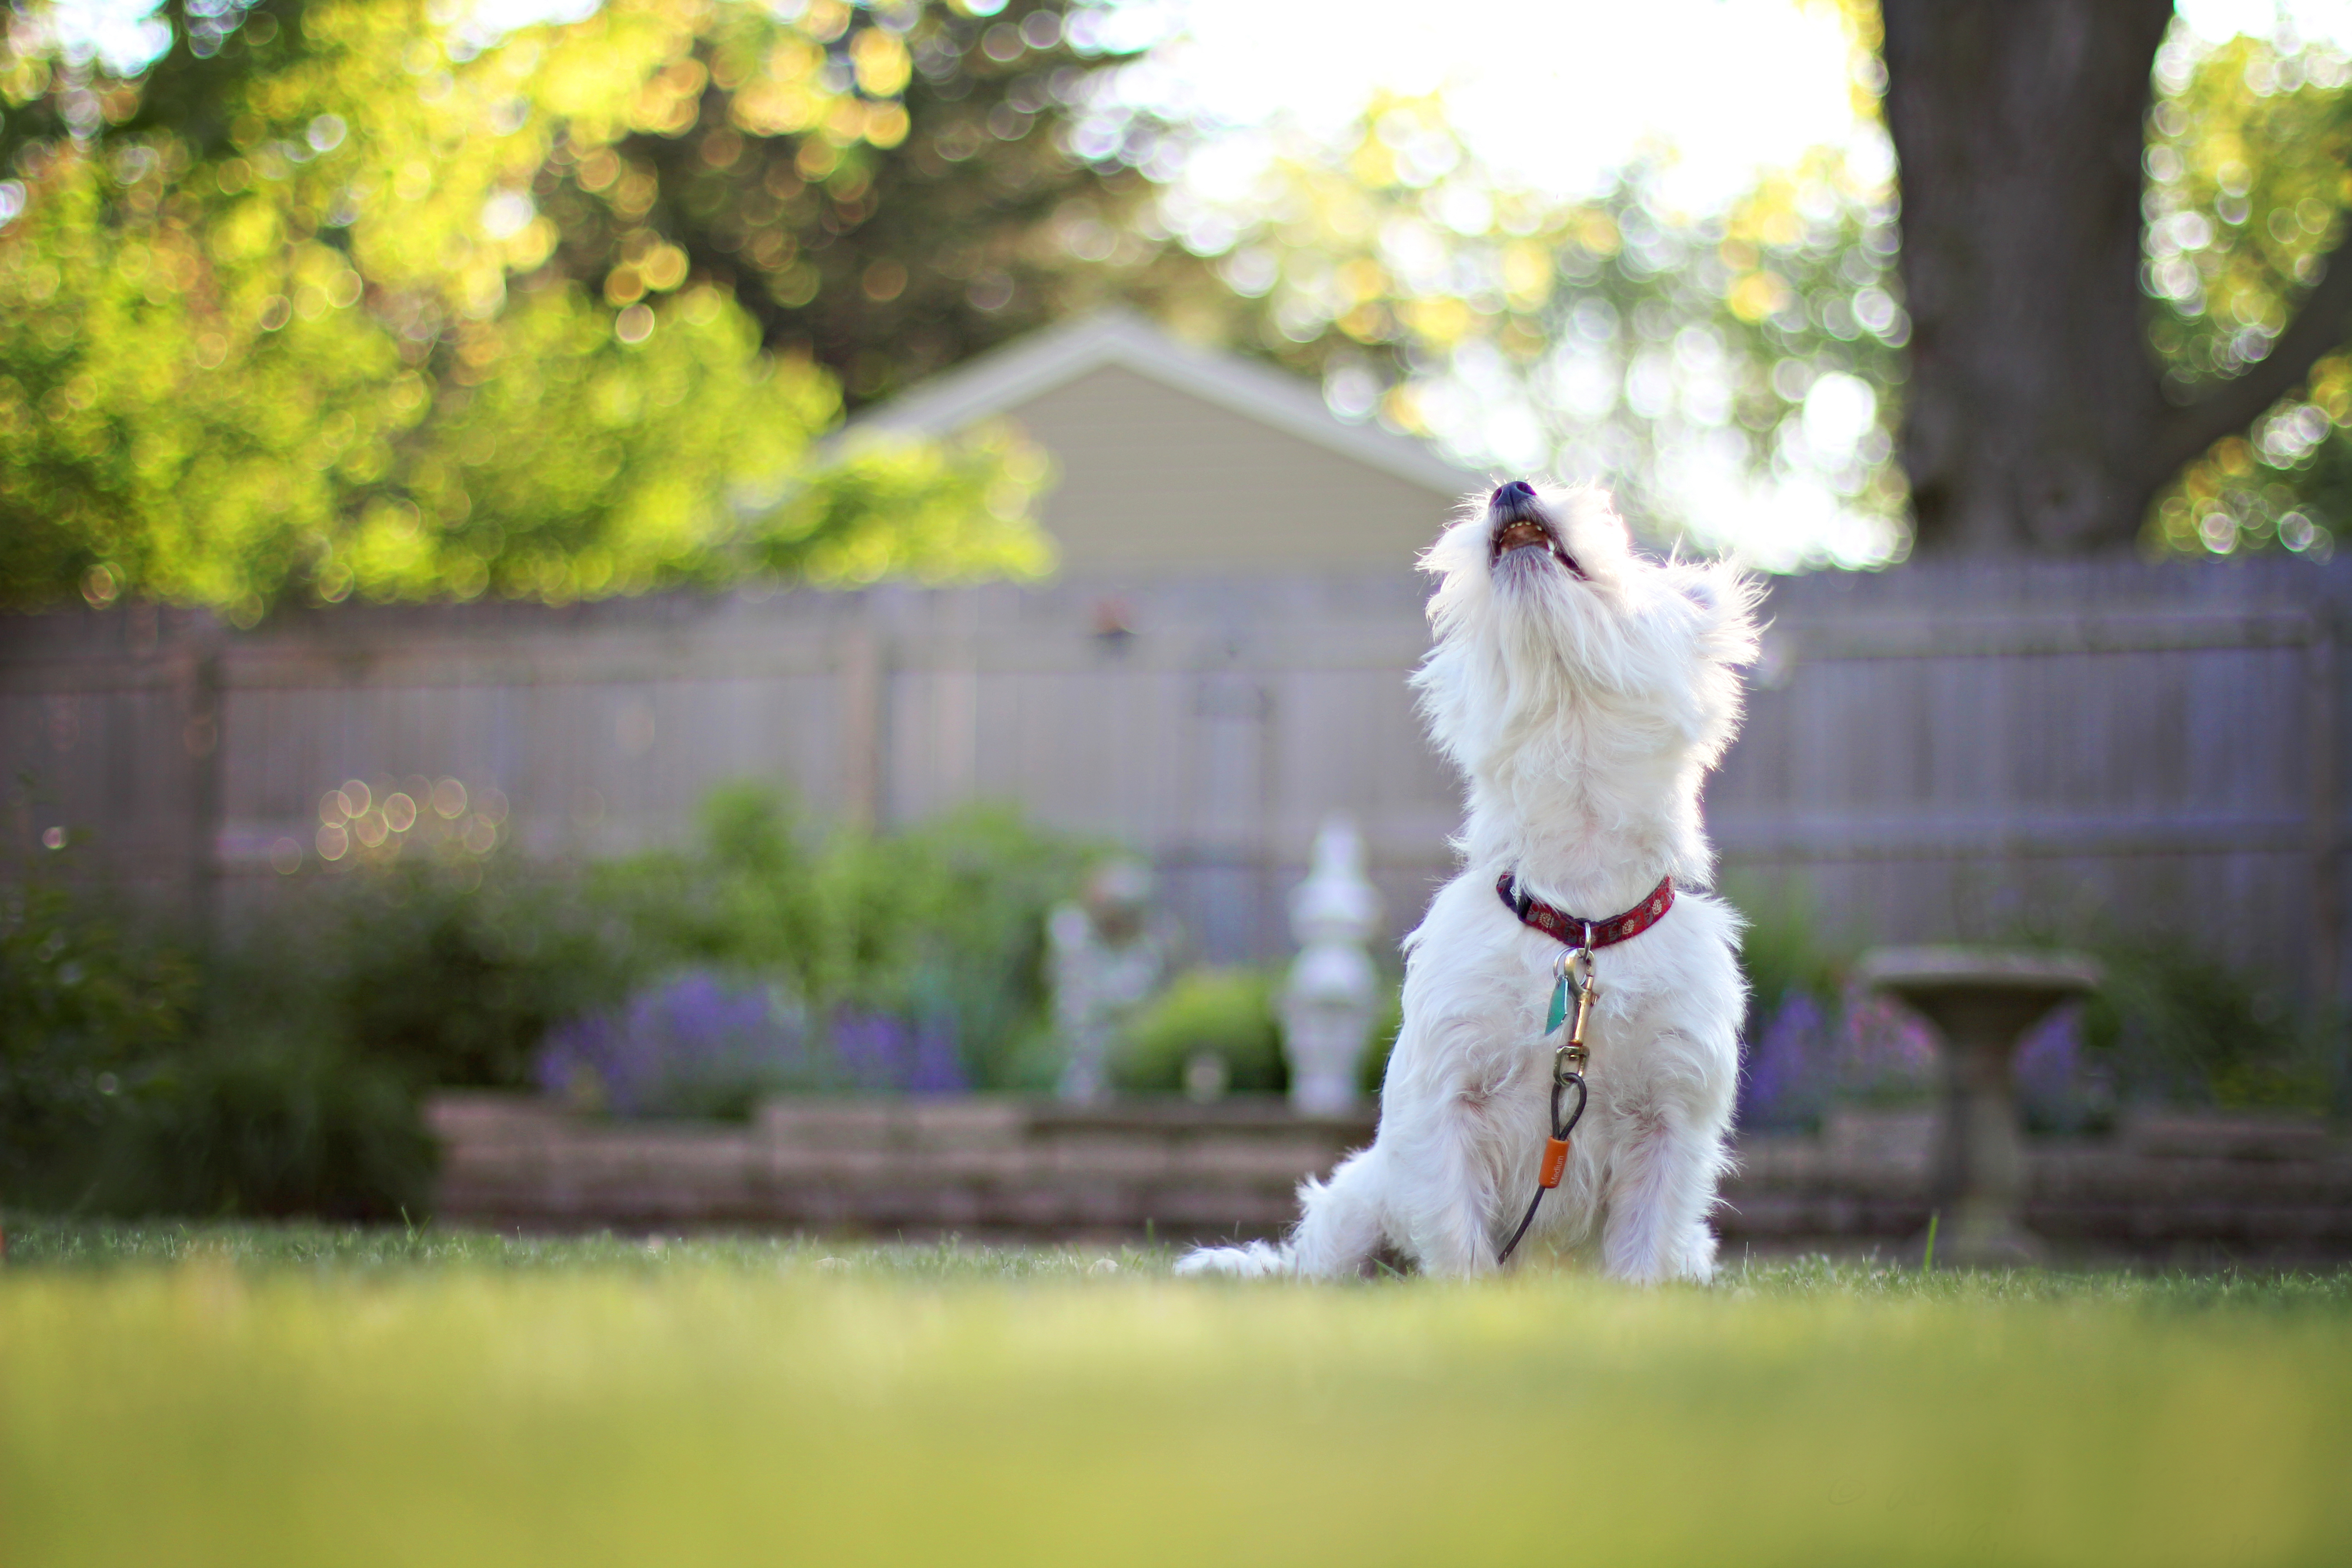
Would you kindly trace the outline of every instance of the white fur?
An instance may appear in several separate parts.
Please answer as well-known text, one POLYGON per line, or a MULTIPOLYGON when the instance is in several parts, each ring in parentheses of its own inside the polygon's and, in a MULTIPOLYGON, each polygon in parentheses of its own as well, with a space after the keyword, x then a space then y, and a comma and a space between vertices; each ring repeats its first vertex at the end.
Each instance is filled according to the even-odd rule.
POLYGON ((1405 943, 1404 1022, 1387 1069, 1376 1142, 1300 1190, 1304 1217, 1284 1242, 1193 1250, 1177 1270, 1331 1277, 1357 1275, 1384 1241, 1437 1276, 1486 1274, 1533 1193, 1544 1138, 1554 1045, 1541 1035, 1559 945, 1517 922, 1494 891, 1504 871, 1553 907, 1598 921, 1633 907, 1668 873, 1678 889, 1674 908, 1649 931, 1596 954, 1588 1111, 1577 1130, 1565 1181, 1544 1201, 1522 1249, 1595 1247, 1607 1273, 1639 1282, 1710 1275, 1717 1246, 1706 1221, 1726 1162, 1744 993, 1735 957, 1738 916, 1703 892, 1713 863, 1698 810, 1701 783, 1735 733, 1742 694, 1736 668, 1755 657, 1754 586, 1727 565, 1653 561, 1637 556, 1604 493, 1545 487, 1531 505, 1584 577, 1539 549, 1489 555, 1519 497, 1475 496, 1421 562, 1441 582, 1429 606, 1437 643, 1414 677, 1433 740, 1468 779, 1468 820, 1455 844, 1465 864, 1405 943))

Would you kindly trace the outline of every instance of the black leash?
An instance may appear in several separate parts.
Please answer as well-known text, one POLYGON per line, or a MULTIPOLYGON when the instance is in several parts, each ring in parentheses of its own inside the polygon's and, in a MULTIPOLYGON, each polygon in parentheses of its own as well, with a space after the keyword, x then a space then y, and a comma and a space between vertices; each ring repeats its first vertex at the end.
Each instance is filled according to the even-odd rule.
POLYGON ((1546 1144, 1537 1188, 1518 1226, 1498 1254, 1497 1266, 1507 1262, 1530 1227, 1546 1193, 1558 1186, 1562 1179, 1570 1150, 1570 1136, 1586 1109, 1590 1095, 1582 1075, 1588 1053, 1582 1039, 1595 988, 1591 977, 1592 956, 1590 946, 1564 952, 1556 967, 1558 977, 1545 1031, 1547 1035, 1559 1028, 1568 1016, 1568 996, 1572 986, 1576 998, 1567 1041, 1556 1050, 1549 1101, 1550 1136, 1546 1144), (1563 1120, 1560 1108, 1564 1091, 1573 1089, 1574 1106, 1563 1120))

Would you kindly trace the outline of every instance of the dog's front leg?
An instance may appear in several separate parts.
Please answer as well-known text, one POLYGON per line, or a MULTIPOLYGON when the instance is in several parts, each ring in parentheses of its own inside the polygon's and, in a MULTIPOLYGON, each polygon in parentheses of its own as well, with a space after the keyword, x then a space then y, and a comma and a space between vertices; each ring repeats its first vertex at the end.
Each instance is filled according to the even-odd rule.
POLYGON ((1604 1263, 1611 1275, 1651 1284, 1672 1277, 1704 1281, 1712 1276, 1717 1243, 1705 1223, 1725 1159, 1720 1134, 1698 1125, 1689 1108, 1674 1097, 1643 1091, 1618 1108, 1619 1138, 1610 1162, 1602 1245, 1604 1263))
POLYGON ((1485 1125, 1482 1109, 1457 1102, 1440 1106, 1407 1141, 1411 1151, 1391 1161, 1391 1169, 1409 1173, 1392 1204, 1406 1247, 1425 1274, 1465 1278, 1490 1273, 1496 1270, 1496 1246, 1489 1232, 1490 1182, 1478 1154, 1485 1125))

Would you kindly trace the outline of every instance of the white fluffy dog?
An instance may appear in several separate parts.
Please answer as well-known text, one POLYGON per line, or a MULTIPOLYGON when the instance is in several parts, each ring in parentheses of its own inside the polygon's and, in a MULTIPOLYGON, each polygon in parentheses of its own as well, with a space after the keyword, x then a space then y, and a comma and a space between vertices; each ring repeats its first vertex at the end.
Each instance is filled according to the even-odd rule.
POLYGON ((1745 990, 1734 958, 1738 916, 1696 888, 1711 870, 1698 805, 1702 780, 1735 733, 1742 693, 1736 668, 1755 657, 1754 586, 1727 566, 1654 562, 1635 555, 1606 495, 1511 483, 1470 501, 1421 562, 1441 582, 1429 606, 1436 643, 1414 678, 1435 742, 1469 780, 1468 819, 1456 846, 1465 863, 1408 939, 1403 1024, 1387 1068, 1377 1141, 1302 1190, 1303 1218, 1283 1244, 1195 1249, 1178 1270, 1339 1277, 1359 1273, 1385 1242, 1433 1275, 1488 1273, 1537 1188, 1559 1032, 1544 1032, 1561 944, 1526 918, 1647 927, 1594 952, 1587 1113, 1575 1132, 1563 1181, 1544 1199, 1529 1239, 1566 1249, 1596 1243, 1606 1271, 1633 1281, 1707 1278, 1717 1248, 1706 1220, 1726 1162, 1745 990))

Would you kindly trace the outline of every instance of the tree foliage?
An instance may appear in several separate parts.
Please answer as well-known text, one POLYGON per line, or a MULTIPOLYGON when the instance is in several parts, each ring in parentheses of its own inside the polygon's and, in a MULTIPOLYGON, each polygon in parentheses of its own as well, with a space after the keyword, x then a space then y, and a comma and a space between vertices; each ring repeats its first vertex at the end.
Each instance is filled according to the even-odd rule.
POLYGON ((289 0, 271 9, 172 8, 172 44, 143 75, 119 78, 60 43, 47 10, 20 13, 0 60, 0 128, 14 175, 0 194, 0 590, 9 602, 142 592, 218 605, 248 621, 278 600, 524 593, 556 599, 778 571, 833 580, 1039 570, 1048 557, 1026 513, 1045 465, 1001 431, 950 451, 865 450, 825 464, 811 444, 839 415, 837 382, 804 354, 772 354, 731 284, 652 228, 583 228, 574 250, 612 262, 600 278, 568 265, 558 214, 585 161, 611 160, 610 204, 649 212, 657 183, 616 152, 700 126, 709 53, 764 40, 741 84, 792 102, 844 169, 905 142, 904 79, 830 72, 822 31, 872 57, 873 12, 859 29, 692 0, 619 0, 586 20, 483 43, 434 24, 418 0, 289 0))
MULTIPOLYGON (((1242 293, 1263 297, 1265 351, 1322 376, 1335 409, 1443 439, 1469 461, 1608 477, 1656 532, 1709 539, 1711 517, 1777 506, 1813 553, 1756 551, 1771 566, 1883 559, 1903 548, 1908 490, 1889 436, 1906 402, 1911 323, 1895 263, 1902 225, 1895 169, 1874 157, 1874 136, 1766 177, 1726 213, 1688 217, 1671 211, 1652 167, 1638 165, 1590 202, 1561 202, 1499 185, 1446 126, 1433 99, 1375 103, 1343 146, 1292 146, 1246 188, 1204 194, 1178 187, 1171 225, 1242 293)), ((2179 448, 2180 474, 2155 494, 2139 542, 2159 552, 2278 548, 2325 554, 2352 507, 2352 371, 2341 306, 2315 298, 2352 190, 2352 63, 2333 44, 2282 34, 2211 44, 2177 23, 2155 59, 2143 204, 2147 320, 2122 346, 2126 371, 2163 383, 2156 415, 2227 392, 2234 402, 2194 411, 2226 430, 2179 448)), ((1885 83, 1876 5, 1844 3, 1857 106, 1874 120, 1885 83)))
POLYGON ((1785 504, 1811 509, 1791 532, 1831 542, 1769 563, 1883 560, 1900 545, 1901 482, 1885 461, 1907 325, 1892 281, 1894 204, 1884 180, 1828 154, 1764 181, 1727 212, 1695 216, 1673 210, 1654 164, 1636 164, 1591 200, 1563 200, 1501 183, 1446 123, 1436 98, 1377 100, 1340 146, 1290 145, 1245 186, 1212 193, 1179 189, 1170 203, 1171 225, 1191 246, 1220 256, 1220 275, 1236 293, 1263 299, 1261 321, 1233 320, 1276 358, 1320 376, 1334 411, 1443 440, 1467 462, 1609 479, 1650 532, 1721 543, 1720 518, 1753 507, 1768 474, 1785 504))
MULTIPOLYGON (((2333 46, 2284 33, 2271 38, 2241 37, 2202 50, 2179 33, 2158 54, 2148 154, 2147 290, 2155 301, 2151 337, 2175 395, 2184 401, 2240 380, 2270 357, 2328 268, 2352 196, 2352 59, 2333 46)), ((2338 348, 2345 324, 2337 320, 2303 387, 2194 459, 2159 502, 2150 533, 2160 549, 2220 552, 2268 548, 2326 554, 2352 510, 2352 361, 2338 348)))
POLYGON ((682 260, 696 274, 732 279, 771 347, 808 353, 841 378, 855 406, 1001 341, 1117 295, 1169 314, 1216 307, 1223 291, 1203 266, 1149 230, 1156 187, 1139 172, 1171 135, 1152 117, 1091 113, 1104 73, 1125 57, 1105 48, 1103 10, 1054 0, 851 6, 837 0, 811 0, 788 22, 764 7, 719 9, 659 77, 670 97, 643 109, 606 144, 575 137, 541 172, 536 187, 562 237, 554 263, 620 305, 667 284, 682 260))

